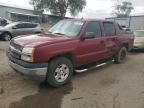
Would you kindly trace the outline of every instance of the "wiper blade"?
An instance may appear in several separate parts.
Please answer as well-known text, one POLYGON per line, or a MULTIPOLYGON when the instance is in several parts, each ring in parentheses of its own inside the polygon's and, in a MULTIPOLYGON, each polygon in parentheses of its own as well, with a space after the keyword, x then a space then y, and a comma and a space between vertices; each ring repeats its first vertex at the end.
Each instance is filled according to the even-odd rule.
POLYGON ((56 34, 60 35, 64 35, 66 34, 60 33, 53 33, 56 34))
POLYGON ((53 32, 49 31, 47 32, 51 33, 53 32))

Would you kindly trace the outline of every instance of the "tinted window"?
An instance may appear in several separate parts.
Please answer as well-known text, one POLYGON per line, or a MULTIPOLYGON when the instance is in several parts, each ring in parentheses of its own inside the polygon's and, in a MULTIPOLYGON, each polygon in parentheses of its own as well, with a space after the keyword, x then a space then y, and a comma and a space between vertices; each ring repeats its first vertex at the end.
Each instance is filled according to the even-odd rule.
POLYGON ((23 23, 19 24, 18 24, 15 26, 19 29, 24 28, 26 28, 26 25, 23 23))
POLYGON ((104 25, 105 35, 108 36, 112 36, 116 35, 116 32, 114 24, 109 22, 105 22, 104 25))
POLYGON ((36 28, 37 26, 37 24, 26 23, 26 28, 36 28))
POLYGON ((86 29, 86 32, 91 32, 95 34, 95 36, 101 36, 101 31, 100 24, 97 22, 92 22, 90 23, 89 23, 86 29))

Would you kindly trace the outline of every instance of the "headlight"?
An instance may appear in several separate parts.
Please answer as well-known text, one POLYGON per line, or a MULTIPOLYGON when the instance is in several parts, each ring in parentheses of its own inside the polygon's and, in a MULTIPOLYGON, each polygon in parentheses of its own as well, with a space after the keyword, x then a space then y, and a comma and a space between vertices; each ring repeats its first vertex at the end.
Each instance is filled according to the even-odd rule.
POLYGON ((23 48, 22 52, 21 59, 28 62, 33 62, 34 58, 34 48, 23 48))

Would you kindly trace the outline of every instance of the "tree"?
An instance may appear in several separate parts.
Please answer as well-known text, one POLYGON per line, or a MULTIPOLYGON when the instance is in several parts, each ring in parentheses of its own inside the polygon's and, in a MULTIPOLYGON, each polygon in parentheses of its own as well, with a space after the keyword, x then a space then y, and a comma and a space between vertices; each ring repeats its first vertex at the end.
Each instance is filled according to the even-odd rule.
POLYGON ((74 16, 80 12, 82 12, 83 9, 86 5, 86 1, 84 0, 31 0, 30 3, 30 4, 34 6, 34 10, 36 10, 40 11, 45 10, 49 11, 53 14, 63 17, 65 16, 67 12, 71 12, 69 13, 74 16))
POLYGON ((113 14, 117 16, 118 17, 128 17, 134 8, 133 7, 132 3, 130 2, 125 1, 123 2, 121 3, 123 4, 117 4, 114 9, 113 14))

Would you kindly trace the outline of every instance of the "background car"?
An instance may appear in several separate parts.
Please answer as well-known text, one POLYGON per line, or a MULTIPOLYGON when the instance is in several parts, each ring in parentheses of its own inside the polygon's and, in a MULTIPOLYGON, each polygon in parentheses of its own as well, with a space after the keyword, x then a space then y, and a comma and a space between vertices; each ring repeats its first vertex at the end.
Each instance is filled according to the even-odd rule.
POLYGON ((0 17, 0 26, 7 26, 5 25, 9 24, 13 22, 7 19, 2 17, 0 17))
POLYGON ((134 32, 135 36, 134 45, 133 49, 144 49, 144 30, 138 30, 134 32))
POLYGON ((27 22, 16 22, 9 24, 3 27, 0 27, 0 38, 5 41, 7 41, 12 40, 10 39, 16 36, 25 35, 29 34, 40 33, 42 30, 40 26, 40 24, 27 22))

